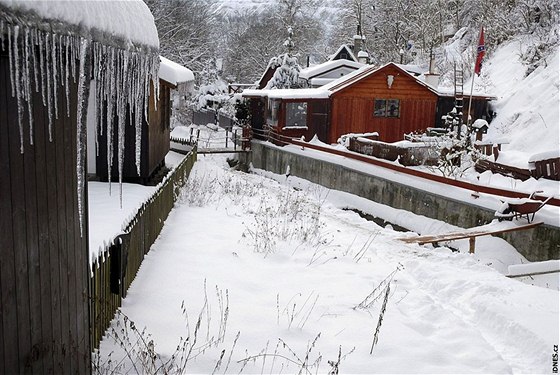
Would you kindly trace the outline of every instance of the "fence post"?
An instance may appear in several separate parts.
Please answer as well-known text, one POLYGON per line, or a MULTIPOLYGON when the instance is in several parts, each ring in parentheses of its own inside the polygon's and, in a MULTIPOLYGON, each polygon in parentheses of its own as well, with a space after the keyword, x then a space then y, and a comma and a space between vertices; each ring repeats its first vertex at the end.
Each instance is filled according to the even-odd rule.
POLYGON ((226 133, 225 146, 226 150, 228 147, 228 131, 226 128, 226 133))
POLYGON ((234 150, 238 149, 237 148, 237 140, 238 142, 237 135, 237 129, 235 129, 234 132, 234 150))

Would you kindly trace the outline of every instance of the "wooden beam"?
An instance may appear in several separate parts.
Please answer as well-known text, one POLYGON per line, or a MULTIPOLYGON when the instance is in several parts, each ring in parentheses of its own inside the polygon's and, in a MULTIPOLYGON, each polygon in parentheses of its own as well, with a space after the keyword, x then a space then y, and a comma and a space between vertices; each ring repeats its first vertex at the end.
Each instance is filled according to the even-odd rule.
POLYGON ((531 229, 544 223, 542 222, 535 223, 496 230, 477 230, 475 228, 470 228, 475 230, 466 230, 462 232, 457 232, 435 235, 429 235, 414 237, 397 238, 401 241, 407 243, 417 243, 421 245, 428 243, 443 242, 469 238, 473 238, 481 236, 491 235, 523 230, 531 229))

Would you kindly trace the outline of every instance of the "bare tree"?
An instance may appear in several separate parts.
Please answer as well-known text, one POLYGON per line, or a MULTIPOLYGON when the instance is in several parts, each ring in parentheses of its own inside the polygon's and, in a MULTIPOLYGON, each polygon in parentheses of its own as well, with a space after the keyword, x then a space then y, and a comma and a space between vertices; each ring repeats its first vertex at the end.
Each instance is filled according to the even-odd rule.
POLYGON ((216 20, 210 9, 215 0, 145 0, 152 13, 157 27, 160 40, 160 50, 162 55, 188 67, 196 73, 200 72, 207 64, 207 60, 215 56, 217 42, 215 34, 216 28, 216 20))

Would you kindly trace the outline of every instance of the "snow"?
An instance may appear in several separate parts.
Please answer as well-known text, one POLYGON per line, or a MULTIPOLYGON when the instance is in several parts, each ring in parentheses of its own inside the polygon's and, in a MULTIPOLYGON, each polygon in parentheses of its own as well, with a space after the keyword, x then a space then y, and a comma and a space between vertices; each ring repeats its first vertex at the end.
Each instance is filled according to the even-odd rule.
POLYGON ((547 261, 525 264, 509 265, 509 276, 513 276, 525 274, 529 273, 548 272, 560 272, 560 260, 551 260, 547 261))
MULTIPOLYGON (((406 175, 389 169, 337 155, 327 153, 320 151, 293 145, 282 146, 283 151, 330 162, 384 179, 450 198, 494 211, 502 205, 502 197, 478 192, 474 195, 472 191, 410 175, 406 175)), ((483 186, 497 187, 530 194, 536 191, 543 191, 538 195, 559 197, 558 182, 556 181, 542 179, 538 181, 532 178, 525 181, 516 180, 486 171, 482 173, 465 174, 464 179, 483 186)), ((556 227, 560 226, 560 207, 547 205, 539 210, 534 219, 556 227)), ((277 147, 270 143, 268 147, 277 147)), ((329 146, 336 150, 338 146, 329 146)))
POLYGON ((64 1, 54 0, 31 1, 21 0, 0 0, 0 5, 5 6, 15 12, 25 12, 34 13, 48 23, 63 22, 87 30, 92 34, 102 32, 124 40, 133 43, 159 49, 159 39, 152 14, 144 2, 140 0, 127 0, 115 1, 83 0, 64 1))
POLYGON ((364 66, 364 64, 358 62, 347 60, 341 59, 339 60, 330 60, 320 64, 308 67, 309 68, 302 69, 299 75, 300 78, 307 79, 315 77, 329 71, 342 67, 348 67, 354 69, 358 69, 364 66))
POLYGON ((312 88, 310 89, 281 89, 259 90, 244 90, 242 94, 244 98, 245 97, 267 97, 271 99, 325 99, 329 97, 330 91, 326 90, 323 88, 312 88))
MULTIPOLYGON (((464 246, 456 253, 445 247, 435 248, 405 244, 395 239, 404 236, 388 227, 381 227, 343 208, 377 209, 430 232, 447 225, 331 190, 298 179, 255 171, 276 179, 230 171, 223 157, 206 156, 196 163, 179 205, 172 211, 160 236, 146 257, 122 305, 122 312, 141 331, 144 327, 163 363, 170 359, 182 337, 197 340, 184 372, 196 373, 297 373, 303 365, 303 372, 327 373, 341 352, 340 373, 544 373, 550 371, 550 350, 558 341, 558 291, 526 284, 506 277, 492 267, 525 260, 500 238, 487 238, 477 242, 477 254, 468 255, 464 246), (380 320, 384 296, 387 300, 377 342, 371 355, 373 337, 380 320)), ((124 350, 110 338, 127 324, 121 318, 101 343, 100 358, 118 363, 124 350)), ((126 372, 132 365, 126 364, 118 372, 126 372)))
POLYGON ((138 210, 147 199, 156 191, 155 187, 124 183, 122 185, 123 194, 122 203, 122 208, 119 202, 119 194, 112 194, 107 183, 89 181, 88 186, 89 242, 89 259, 93 262, 99 255, 103 253, 107 245, 111 243, 115 237, 123 233, 123 227, 138 210))
POLYGON ((549 151, 545 152, 541 152, 536 154, 534 154, 529 158, 528 162, 532 162, 533 163, 537 161, 547 160, 552 159, 560 158, 560 149, 549 151))
POLYGON ((194 76, 193 72, 189 69, 162 56, 160 56, 160 65, 158 74, 160 79, 162 79, 176 86, 180 83, 184 83, 194 81, 194 76))
POLYGON ((487 63, 483 66, 481 78, 486 78, 486 84, 495 92, 498 99, 494 105, 497 115, 490 124, 489 131, 485 138, 490 142, 497 138, 505 138, 509 141, 502 151, 516 151, 524 154, 525 164, 535 152, 557 152, 560 148, 560 135, 559 131, 560 115, 558 108, 559 101, 559 59, 558 46, 548 55, 546 65, 539 67, 525 78, 524 73, 526 69, 517 57, 527 41, 520 40, 512 40, 497 49, 487 63))

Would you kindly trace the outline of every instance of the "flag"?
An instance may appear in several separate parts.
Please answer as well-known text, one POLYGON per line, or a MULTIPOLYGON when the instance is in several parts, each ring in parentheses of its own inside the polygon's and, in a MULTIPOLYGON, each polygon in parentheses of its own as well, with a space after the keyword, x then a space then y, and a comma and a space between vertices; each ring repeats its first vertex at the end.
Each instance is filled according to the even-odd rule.
POLYGON ((482 61, 485 54, 485 53, 484 32, 482 27, 481 27, 478 46, 477 49, 477 55, 474 72, 478 75, 480 75, 482 65, 482 61))

